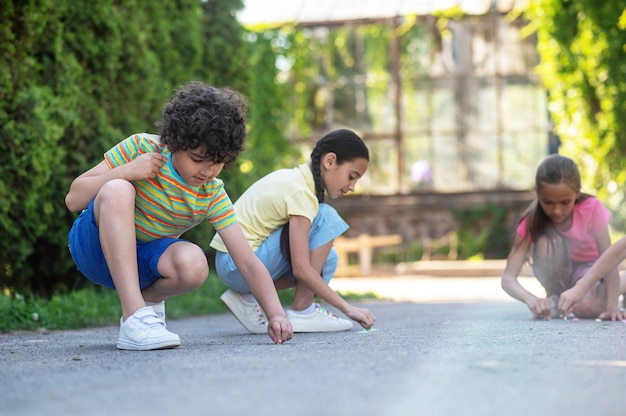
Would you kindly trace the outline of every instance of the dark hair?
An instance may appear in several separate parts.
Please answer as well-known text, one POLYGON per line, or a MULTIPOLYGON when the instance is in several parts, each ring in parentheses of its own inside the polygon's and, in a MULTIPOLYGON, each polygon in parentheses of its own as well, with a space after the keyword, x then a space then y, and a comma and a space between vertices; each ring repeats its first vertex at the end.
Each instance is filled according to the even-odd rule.
POLYGON ((224 163, 226 167, 230 166, 244 149, 246 136, 246 103, 244 98, 237 92, 228 88, 218 88, 210 86, 198 81, 191 81, 178 89, 164 107, 162 113, 162 119, 156 123, 160 137, 161 143, 167 145, 171 152, 202 147, 205 152, 204 158, 217 163, 224 163))
POLYGON ((357 134, 350 130, 346 129, 339 129, 331 132, 322 137, 316 144, 311 154, 311 166, 315 183, 315 189, 317 198, 320 203, 324 202, 324 193, 325 189, 321 180, 321 162, 324 156, 329 153, 334 153, 337 158, 337 163, 341 164, 347 161, 352 161, 358 158, 363 158, 369 161, 369 152, 367 147, 363 141, 357 134))
MULTIPOLYGON (((324 135, 316 144, 310 156, 311 162, 311 167, 315 184, 315 191, 319 203, 324 202, 325 194, 325 189, 321 177, 321 168, 322 160, 326 154, 331 153, 335 154, 339 165, 345 162, 354 160, 359 158, 363 158, 369 161, 369 152, 367 147, 361 138, 353 131, 346 129, 338 129, 324 135)), ((290 262, 289 233, 289 221, 284 226, 281 232, 281 239, 280 244, 282 252, 290 262)))
POLYGON ((536 197, 526 210, 522 217, 527 217, 526 230, 526 235, 531 237, 533 244, 537 242, 540 237, 546 235, 550 241, 550 245, 553 249, 552 252, 557 252, 556 247, 564 247, 564 250, 560 250, 561 254, 569 258, 567 247, 567 242, 554 229, 554 225, 550 219, 543 210, 539 202, 538 197, 541 190, 544 185, 555 185, 563 183, 570 187, 573 191, 580 194, 574 203, 578 204, 591 196, 585 193, 581 193, 581 179, 579 170, 577 164, 571 159, 561 155, 555 154, 547 157, 543 160, 537 169, 535 180, 535 189, 536 197))
POLYGON ((543 186, 547 184, 554 185, 563 183, 570 187, 573 191, 580 194, 575 203, 579 203, 591 195, 580 193, 581 187, 581 180, 578 167, 572 159, 561 155, 555 154, 545 158, 539 166, 536 173, 535 182, 536 199, 529 206, 524 215, 528 217, 526 228, 527 233, 532 236, 534 242, 547 231, 545 230, 552 226, 552 222, 543 210, 538 200, 538 196, 543 186))

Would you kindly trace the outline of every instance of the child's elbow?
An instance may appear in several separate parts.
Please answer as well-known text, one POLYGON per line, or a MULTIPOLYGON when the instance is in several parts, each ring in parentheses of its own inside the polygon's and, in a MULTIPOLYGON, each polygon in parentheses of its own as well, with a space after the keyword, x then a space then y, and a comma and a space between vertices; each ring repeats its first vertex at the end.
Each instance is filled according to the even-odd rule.
POLYGON ((509 275, 504 274, 501 278, 501 287, 505 292, 509 293, 510 288, 511 288, 513 283, 511 282, 516 279, 514 278, 509 275))

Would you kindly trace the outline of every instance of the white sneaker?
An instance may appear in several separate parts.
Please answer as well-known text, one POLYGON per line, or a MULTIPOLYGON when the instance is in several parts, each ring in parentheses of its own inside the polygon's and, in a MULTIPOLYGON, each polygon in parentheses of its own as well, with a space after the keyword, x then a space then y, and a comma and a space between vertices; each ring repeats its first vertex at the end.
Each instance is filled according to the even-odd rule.
POLYGON ((252 303, 245 300, 241 294, 228 288, 220 298, 224 302, 239 321, 250 333, 261 334, 267 333, 268 329, 268 324, 263 310, 258 303, 252 303))
POLYGON ((166 321, 165 308, 165 301, 162 301, 157 303, 146 301, 146 306, 151 306, 159 319, 163 320, 164 323, 166 321))
POLYGON ((167 330, 164 323, 156 314, 151 306, 147 306, 137 310, 125 321, 121 317, 120 322, 120 331, 117 346, 118 349, 127 350, 149 350, 174 348, 181 345, 179 336, 167 330))
POLYGON ((292 326, 294 332, 321 332, 344 331, 354 328, 351 321, 338 317, 315 302, 315 310, 310 314, 303 315, 290 310, 287 311, 287 316, 292 326))

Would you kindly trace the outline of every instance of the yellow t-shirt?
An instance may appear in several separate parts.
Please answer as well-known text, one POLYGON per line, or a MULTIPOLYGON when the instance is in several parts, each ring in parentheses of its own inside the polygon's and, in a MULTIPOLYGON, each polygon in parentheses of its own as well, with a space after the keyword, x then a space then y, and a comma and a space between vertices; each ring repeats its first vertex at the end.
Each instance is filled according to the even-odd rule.
MULTIPOLYGON (((308 164, 303 164, 294 168, 277 170, 260 179, 248 188, 234 204, 236 216, 252 249, 256 250, 263 241, 273 232, 288 222, 290 216, 304 216, 312 222, 317 214, 319 207, 319 203, 315 194, 315 186, 312 172, 308 164)), ((220 236, 216 234, 209 246, 219 251, 226 252, 227 250, 220 236)))

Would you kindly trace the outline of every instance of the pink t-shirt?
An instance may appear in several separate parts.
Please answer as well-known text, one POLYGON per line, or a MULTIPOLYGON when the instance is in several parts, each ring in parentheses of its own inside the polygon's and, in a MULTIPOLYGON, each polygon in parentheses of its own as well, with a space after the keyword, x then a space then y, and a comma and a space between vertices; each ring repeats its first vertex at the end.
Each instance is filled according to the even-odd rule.
MULTIPOLYGON (((599 257, 599 253, 595 238, 595 234, 607 225, 611 217, 611 214, 596 197, 590 197, 579 203, 574 205, 572 225, 569 230, 565 231, 556 230, 566 238, 568 243, 571 259, 580 262, 594 261, 599 257)), ((517 233, 524 238, 526 238, 526 227, 527 217, 524 217, 517 228, 517 233)))

